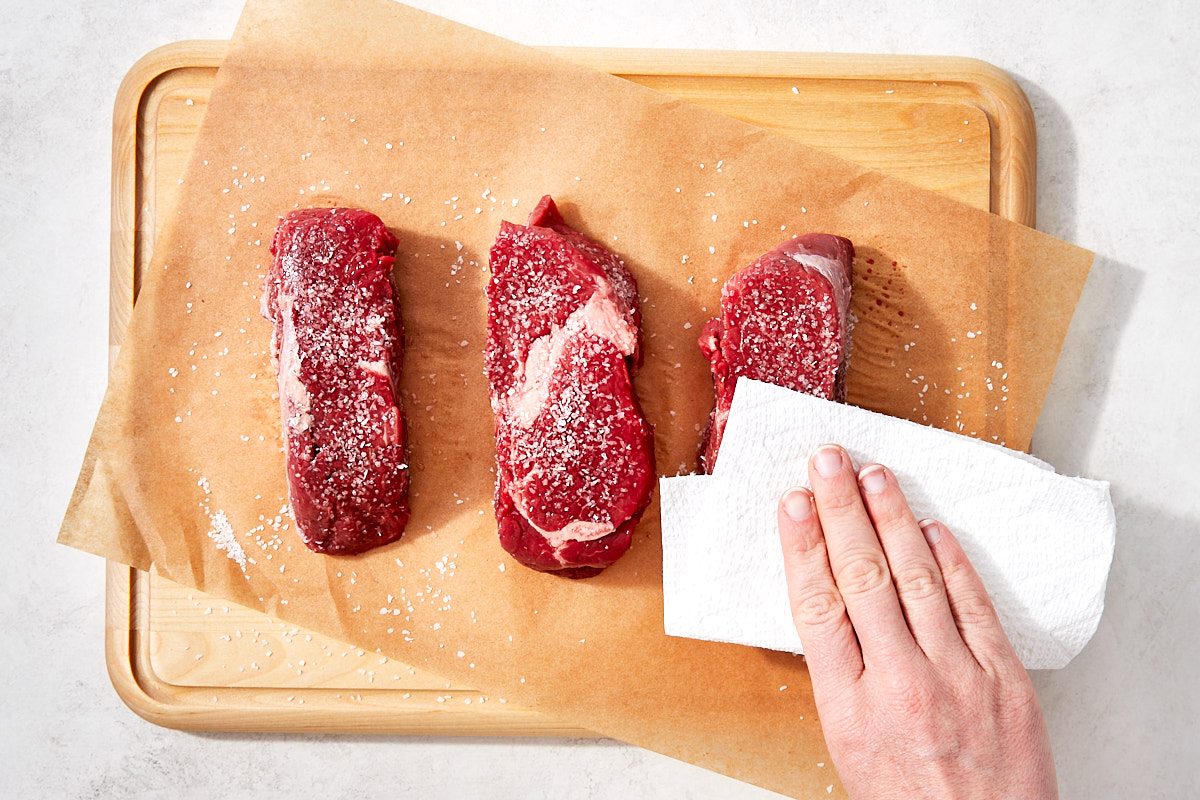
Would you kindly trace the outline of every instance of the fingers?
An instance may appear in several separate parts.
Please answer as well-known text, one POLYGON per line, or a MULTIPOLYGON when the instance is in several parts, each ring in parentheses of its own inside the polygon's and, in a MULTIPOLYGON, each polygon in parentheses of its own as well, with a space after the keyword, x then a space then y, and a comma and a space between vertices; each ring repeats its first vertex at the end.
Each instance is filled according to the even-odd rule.
POLYGON ((975 659, 986 672, 993 675, 1016 668, 1023 669, 1008 638, 1004 631, 985 587, 956 538, 944 525, 934 520, 923 520, 920 525, 942 574, 950 607, 961 637, 975 659))
POLYGON ((793 489, 782 497, 778 513, 778 524, 792 615, 805 652, 805 657, 817 691, 834 691, 857 680, 863 670, 862 657, 857 640, 831 572, 823 536, 811 494, 805 489, 793 489))
POLYGON ((885 553, 903 612, 917 644, 932 661, 945 663, 957 659, 971 659, 956 625, 947 597, 941 571, 911 510, 894 474, 881 465, 873 464, 862 469, 858 476, 864 504, 885 553))
POLYGON ((903 615, 884 553, 863 503, 849 457, 842 448, 828 445, 817 450, 810 462, 809 475, 819 519, 827 544, 829 562, 849 617, 858 635, 865 665, 892 665, 897 658, 917 657, 919 651, 903 615))

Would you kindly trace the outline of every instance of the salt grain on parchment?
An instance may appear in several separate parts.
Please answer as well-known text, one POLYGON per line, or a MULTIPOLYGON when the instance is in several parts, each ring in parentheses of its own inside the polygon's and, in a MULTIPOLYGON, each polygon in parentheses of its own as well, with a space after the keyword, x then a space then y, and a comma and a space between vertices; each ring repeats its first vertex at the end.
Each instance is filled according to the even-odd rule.
POLYGON ((207 534, 209 538, 213 540, 217 548, 225 552, 228 558, 236 562, 244 573, 245 572, 247 560, 245 552, 237 539, 232 526, 223 510, 219 510, 210 516, 212 527, 207 534))

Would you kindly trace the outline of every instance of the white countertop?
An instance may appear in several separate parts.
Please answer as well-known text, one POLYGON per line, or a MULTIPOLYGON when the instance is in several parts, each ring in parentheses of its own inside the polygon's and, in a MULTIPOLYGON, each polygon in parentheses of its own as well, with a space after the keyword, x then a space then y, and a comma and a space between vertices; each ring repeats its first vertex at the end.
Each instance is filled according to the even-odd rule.
MULTIPOLYGON (((1200 619, 1200 423, 1200 264, 1200 3, 930 3, 901 0, 885 11, 860 0, 795 4, 781 0, 699 1, 668 10, 635 0, 609 2, 424 0, 418 5, 486 30, 531 44, 948 54, 981 57, 1013 73, 1031 98, 1039 126, 1039 228, 1098 251, 1035 441, 1035 451, 1062 471, 1111 480, 1119 525, 1117 553, 1100 630, 1083 654, 1065 671, 1037 674, 1065 798, 1200 796, 1200 619)), ((122 76, 140 55, 158 45, 184 38, 228 38, 241 0, 139 3, 0 0, 5 32, 0 35, 0 323, 6 345, 0 349, 0 504, 9 565, 0 587, 0 773, 6 796, 63 798, 259 796, 478 798, 760 798, 774 795, 620 743, 187 734, 155 727, 125 709, 108 682, 102 652, 103 562, 53 543, 106 382, 111 103, 122 76)))

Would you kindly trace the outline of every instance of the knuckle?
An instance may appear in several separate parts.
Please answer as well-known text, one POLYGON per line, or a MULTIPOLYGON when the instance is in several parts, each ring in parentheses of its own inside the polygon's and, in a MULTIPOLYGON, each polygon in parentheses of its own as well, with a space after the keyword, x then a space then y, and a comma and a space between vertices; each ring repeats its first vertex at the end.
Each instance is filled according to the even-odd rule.
POLYGON ((836 590, 831 586, 819 586, 801 594, 793 604, 792 611, 794 620, 808 628, 818 628, 827 627, 841 619, 845 612, 844 603, 836 590))
POLYGON ((993 697, 1001 719, 1010 722, 1015 722, 1033 715, 1040 715, 1040 707, 1037 696, 1026 673, 1022 674, 1011 674, 994 684, 993 697))
POLYGON ((934 568, 916 565, 898 571, 895 577, 895 583, 900 594, 909 600, 927 600, 937 596, 943 591, 940 576, 934 568))
POLYGON ((940 570, 944 579, 948 585, 959 581, 968 576, 964 571, 966 566, 965 562, 956 559, 952 559, 940 564, 940 570))
POLYGON ((996 643, 985 651, 976 653, 976 657, 985 675, 994 682, 993 692, 997 698, 1020 705, 1028 701, 1028 696, 1036 697, 1028 675, 1012 647, 1005 638, 1005 644, 996 643))
POLYGON ((796 530, 803 535, 781 536, 781 542, 784 555, 791 561, 801 566, 804 570, 818 569, 828 557, 824 542, 814 517, 804 522, 794 523, 796 530))
POLYGON ((991 629, 1000 625, 989 600, 977 592, 972 591, 958 596, 952 604, 955 616, 961 625, 981 629, 991 629))
POLYGON ((890 577, 887 566, 882 553, 859 553, 850 557, 838 572, 837 585, 843 593, 855 595, 869 594, 886 584, 890 577))
POLYGON ((852 511, 861 500, 856 487, 844 481, 839 481, 836 485, 826 490, 820 497, 822 509, 835 515, 844 515, 852 511))

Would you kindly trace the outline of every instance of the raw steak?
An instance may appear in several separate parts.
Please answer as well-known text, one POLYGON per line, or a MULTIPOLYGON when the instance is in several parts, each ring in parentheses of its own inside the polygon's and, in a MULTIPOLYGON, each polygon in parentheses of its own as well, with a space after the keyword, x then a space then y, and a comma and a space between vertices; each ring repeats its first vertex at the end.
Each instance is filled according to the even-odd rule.
POLYGON ((550 196, 545 196, 523 226, 503 222, 490 254, 491 278, 487 286, 488 336, 485 359, 495 426, 497 457, 496 515, 502 547, 526 567, 576 577, 589 577, 615 562, 630 546, 633 529, 650 499, 655 473, 652 426, 642 417, 629 374, 640 362, 640 317, 636 283, 621 259, 566 225, 550 196))
POLYGON ((396 385, 401 369, 403 337, 390 273, 397 241, 378 217, 364 210, 325 208, 293 211, 278 225, 271 248, 275 260, 263 286, 263 315, 273 322, 272 350, 277 367, 291 509, 302 539, 315 552, 338 555, 354 554, 400 539, 409 516, 405 421, 396 385))
POLYGON ((722 288, 721 317, 709 321, 704 327, 698 344, 711 365, 716 401, 699 451, 701 468, 710 474, 714 468, 738 377, 746 377, 833 400, 845 400, 844 376, 848 347, 848 320, 854 247, 848 239, 828 234, 809 234, 787 241, 730 278, 722 288))

